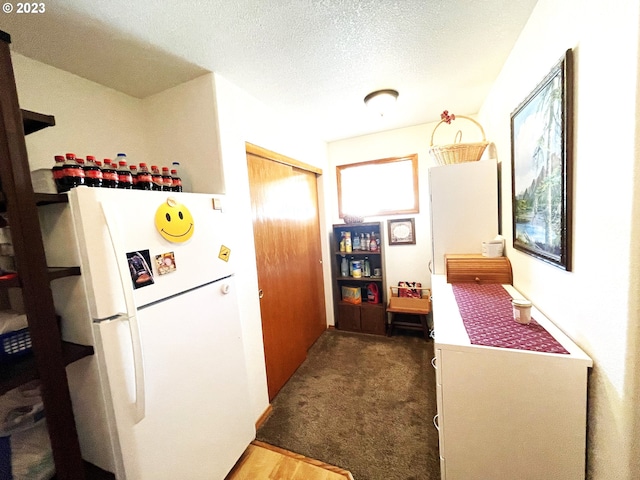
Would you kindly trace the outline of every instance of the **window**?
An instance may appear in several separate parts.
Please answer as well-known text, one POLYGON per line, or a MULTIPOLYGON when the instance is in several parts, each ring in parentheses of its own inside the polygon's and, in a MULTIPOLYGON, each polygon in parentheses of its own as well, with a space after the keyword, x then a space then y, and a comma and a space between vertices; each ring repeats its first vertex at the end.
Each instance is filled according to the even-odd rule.
POLYGON ((339 214, 341 218, 347 215, 365 216, 419 213, 418 178, 418 158, 417 153, 403 157, 396 157, 350 164, 337 167, 337 177, 339 214))

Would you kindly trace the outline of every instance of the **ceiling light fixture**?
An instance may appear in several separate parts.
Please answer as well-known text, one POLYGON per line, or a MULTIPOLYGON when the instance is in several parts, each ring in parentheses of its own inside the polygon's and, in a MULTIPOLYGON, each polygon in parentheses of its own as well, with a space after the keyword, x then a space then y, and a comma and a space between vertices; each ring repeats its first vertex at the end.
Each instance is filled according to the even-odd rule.
POLYGON ((368 108, 370 108, 381 116, 383 116, 395 103, 399 94, 396 90, 390 89, 384 89, 382 90, 374 91, 365 96, 364 101, 368 108))

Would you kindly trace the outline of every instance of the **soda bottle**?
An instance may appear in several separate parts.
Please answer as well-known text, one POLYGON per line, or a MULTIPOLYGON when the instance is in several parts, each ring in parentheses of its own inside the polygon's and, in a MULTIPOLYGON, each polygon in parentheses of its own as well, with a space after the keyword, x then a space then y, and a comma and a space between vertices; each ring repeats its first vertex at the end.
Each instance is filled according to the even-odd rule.
POLYGON ((66 190, 73 188, 80 185, 84 185, 84 171, 81 165, 77 162, 76 157, 74 153, 67 153, 63 169, 64 181, 66 186, 66 190))
POLYGON ((129 167, 132 178, 132 187, 133 189, 137 189, 137 175, 138 177, 137 166, 135 165, 130 165, 129 167))
POLYGON ((174 161, 171 168, 175 169, 177 173, 181 180, 180 184, 182 189, 179 191, 191 192, 192 190, 190 179, 184 169, 181 169, 180 162, 174 161))
POLYGON ((168 167, 162 167, 162 179, 163 185, 162 190, 165 191, 172 191, 173 189, 173 180, 168 167))
POLYGON ((182 192, 182 182, 180 177, 176 169, 171 169, 172 187, 172 191, 177 192, 182 192))
POLYGON ((161 191, 163 188, 163 181, 162 176, 158 167, 159 166, 152 165, 151 167, 152 189, 152 190, 157 191, 161 191))
POLYGON ((88 155, 84 166, 85 180, 85 184, 90 187, 102 187, 103 178, 101 169, 96 165, 95 160, 95 156, 88 155))
POLYGON ((52 173, 56 188, 59 193, 62 192, 67 191, 64 180, 64 170, 65 156, 61 155, 54 156, 55 163, 52 169, 52 173))
POLYGON ((139 165, 140 169, 137 175, 137 189, 142 190, 152 190, 153 180, 150 172, 149 171, 146 163, 140 163, 139 165))
POLYGON ((112 160, 106 157, 103 161, 103 166, 102 171, 103 179, 102 186, 106 188, 118 188, 118 177, 116 169, 112 162, 112 160))
POLYGON ((122 159, 118 161, 118 168, 117 172, 118 178, 118 189, 133 189, 133 180, 131 170, 127 166, 127 161, 122 159))

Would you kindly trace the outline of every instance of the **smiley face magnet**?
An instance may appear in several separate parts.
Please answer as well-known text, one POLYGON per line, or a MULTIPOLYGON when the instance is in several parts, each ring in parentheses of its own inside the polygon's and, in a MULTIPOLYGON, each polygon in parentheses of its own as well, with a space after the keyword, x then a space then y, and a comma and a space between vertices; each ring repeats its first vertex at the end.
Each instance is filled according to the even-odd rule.
POLYGON ((169 197, 157 210, 155 216, 155 224, 156 228, 162 237, 171 242, 176 243, 183 243, 190 239, 194 231, 194 221, 191 213, 185 205, 178 203, 174 197, 169 197))

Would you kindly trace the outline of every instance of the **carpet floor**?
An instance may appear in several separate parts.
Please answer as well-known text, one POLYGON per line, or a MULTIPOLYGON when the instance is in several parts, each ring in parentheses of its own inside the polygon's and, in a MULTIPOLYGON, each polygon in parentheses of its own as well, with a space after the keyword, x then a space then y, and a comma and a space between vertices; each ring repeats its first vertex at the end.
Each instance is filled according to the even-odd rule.
POLYGON ((308 353, 308 357, 272 402, 273 412, 257 433, 257 439, 350 471, 355 480, 440 480, 437 432, 431 422, 436 412, 435 389, 435 374, 430 362, 433 356, 433 343, 420 336, 400 335, 385 337, 345 332, 331 329, 324 332, 308 353))

